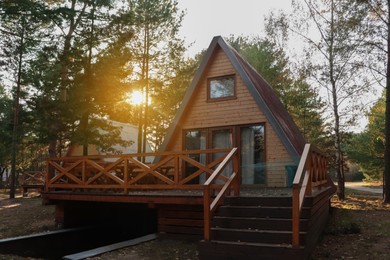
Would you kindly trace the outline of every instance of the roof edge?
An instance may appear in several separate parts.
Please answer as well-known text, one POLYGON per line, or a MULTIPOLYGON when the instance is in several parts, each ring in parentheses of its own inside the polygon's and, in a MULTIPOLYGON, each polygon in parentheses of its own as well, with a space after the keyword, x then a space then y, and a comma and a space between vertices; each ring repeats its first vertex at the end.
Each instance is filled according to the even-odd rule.
MULTIPOLYGON (((219 43, 219 44, 226 54, 234 67, 244 82, 248 89, 251 93, 259 107, 263 112, 271 124, 274 128, 276 133, 282 142, 293 159, 300 156, 299 152, 295 148, 286 135, 272 112, 262 97, 257 90, 252 81, 242 66, 233 52, 234 49, 227 43, 221 37, 219 43)), ((248 63, 252 69, 254 68, 248 63)), ((263 81, 269 85, 265 80, 263 81)))

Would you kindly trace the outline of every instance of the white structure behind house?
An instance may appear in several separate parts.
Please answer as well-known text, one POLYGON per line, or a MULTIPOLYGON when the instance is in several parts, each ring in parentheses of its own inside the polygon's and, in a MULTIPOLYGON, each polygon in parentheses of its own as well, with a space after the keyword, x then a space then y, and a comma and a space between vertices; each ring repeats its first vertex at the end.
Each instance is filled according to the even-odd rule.
MULTIPOLYGON (((128 146, 115 145, 111 147, 118 152, 116 154, 136 154, 138 149, 137 150, 138 144, 138 127, 131 124, 108 120, 110 124, 121 129, 120 135, 122 140, 127 141, 131 141, 132 144, 128 146)), ((81 145, 71 144, 65 156, 83 156, 83 148, 81 145)), ((104 152, 96 146, 91 144, 88 149, 88 155, 106 155, 111 153, 104 152)), ((146 153, 152 153, 151 145, 147 141, 146 146, 146 153)), ((146 162, 152 162, 155 158, 152 156, 146 158, 146 162)), ((114 158, 107 158, 104 160, 111 161, 117 160, 114 158)), ((100 131, 104 134, 103 130, 100 131)))

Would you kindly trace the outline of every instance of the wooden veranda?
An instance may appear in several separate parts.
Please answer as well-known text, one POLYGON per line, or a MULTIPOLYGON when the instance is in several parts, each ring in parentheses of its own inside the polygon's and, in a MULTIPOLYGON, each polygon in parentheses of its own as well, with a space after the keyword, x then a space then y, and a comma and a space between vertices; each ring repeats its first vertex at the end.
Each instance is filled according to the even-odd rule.
POLYGON ((204 204, 204 217, 205 237, 209 237, 210 224, 211 216, 226 194, 239 195, 238 163, 237 148, 230 149, 220 149, 196 151, 191 151, 121 155, 73 157, 56 158, 48 160, 45 187, 44 200, 51 200, 55 199, 94 200, 104 201, 101 196, 106 197, 107 201, 147 202, 152 203, 181 203, 185 202, 200 203, 204 204), (188 190, 202 190, 202 200, 193 195, 190 199, 185 196, 162 196, 151 193, 147 197, 144 191, 155 191, 158 190, 173 191, 188 190), (209 163, 203 164, 191 158, 198 155, 204 155, 211 158, 214 153, 220 155, 209 163), (197 179, 205 173, 205 183, 194 183, 193 179, 197 179), (191 167, 193 172, 185 174, 185 167, 191 167), (143 197, 138 191, 142 191, 143 197))
MULTIPOLYGON (((46 202, 73 200, 82 201, 126 202, 130 203, 163 204, 201 205, 203 209, 203 224, 196 224, 202 227, 204 241, 212 241, 212 219, 218 207, 224 203, 226 196, 235 197, 240 197, 239 156, 236 148, 231 149, 223 149, 137 154, 130 154, 57 158, 48 159, 44 193, 43 197, 46 202), (199 162, 200 157, 207 158, 206 163, 199 162)), ((292 191, 292 211, 291 220, 292 231, 291 243, 292 247, 300 247, 303 243, 300 239, 300 219, 305 197, 315 194, 322 190, 329 189, 330 185, 327 169, 326 157, 307 143, 294 180, 292 191)))

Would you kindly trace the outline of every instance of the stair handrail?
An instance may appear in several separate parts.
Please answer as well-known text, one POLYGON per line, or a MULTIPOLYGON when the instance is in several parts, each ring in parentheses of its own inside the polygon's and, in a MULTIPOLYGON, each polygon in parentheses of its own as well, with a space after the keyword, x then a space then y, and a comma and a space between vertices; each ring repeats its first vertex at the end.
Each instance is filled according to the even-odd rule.
POLYGON ((321 187, 326 185, 328 181, 327 170, 327 157, 317 148, 309 143, 305 145, 297 170, 293 183, 292 200, 292 247, 299 247, 300 243, 300 226, 299 228, 301 211, 303 204, 305 196, 311 196, 313 187, 317 187, 321 190, 321 187))
POLYGON ((233 148, 225 158, 219 165, 215 170, 212 175, 208 178, 204 184, 204 241, 210 241, 211 220, 214 213, 217 207, 223 200, 228 191, 230 191, 232 184, 233 186, 234 195, 237 196, 239 195, 239 189, 238 166, 238 159, 236 155, 238 148, 233 148), (213 186, 213 184, 218 178, 222 173, 224 169, 231 160, 233 160, 233 172, 215 197, 214 199, 211 198, 213 186))

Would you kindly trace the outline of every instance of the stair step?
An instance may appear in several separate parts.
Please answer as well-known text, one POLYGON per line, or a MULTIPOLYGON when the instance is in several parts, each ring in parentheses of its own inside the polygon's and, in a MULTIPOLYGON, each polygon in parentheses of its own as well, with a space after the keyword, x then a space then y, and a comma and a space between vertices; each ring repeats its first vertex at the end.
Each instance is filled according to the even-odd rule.
MULTIPOLYGON (((263 230, 292 231, 292 220, 283 218, 266 218, 244 217, 235 217, 215 216, 213 220, 213 226, 216 227, 228 228, 241 229, 263 230)), ((306 231, 308 226, 308 219, 301 219, 300 223, 300 227, 301 231, 306 231)))
POLYGON ((225 199, 225 205, 240 206, 268 206, 291 207, 292 203, 292 198, 290 197, 228 197, 226 198, 225 199))
MULTIPOLYGON (((224 204, 226 205, 239 206, 239 205, 244 206, 262 206, 291 207, 292 205, 292 197, 258 197, 244 197, 230 196, 225 198, 225 200, 224 204)), ((313 198, 309 197, 306 197, 304 202, 303 205, 305 207, 311 207, 313 202, 313 198)))
MULTIPOLYGON (((265 206, 267 207, 259 206, 235 206, 223 205, 216 211, 216 216, 239 217, 245 217, 268 218, 280 218, 291 219, 292 215, 292 211, 291 207, 273 207, 265 206)), ((310 208, 302 207, 301 218, 310 218, 310 208)))
POLYGON ((199 244, 199 259, 215 259, 213 260, 224 259, 263 259, 267 260, 268 259, 272 260, 279 259, 303 259, 304 248, 302 247, 292 248, 291 245, 283 244, 256 243, 240 242, 224 241, 214 240, 212 241, 201 241, 199 244))
MULTIPOLYGON (((241 229, 223 228, 215 227, 211 228, 212 240, 230 241, 241 242, 265 243, 276 244, 291 244, 292 236, 292 231, 259 230, 241 229)), ((300 232, 300 241, 305 241, 306 232, 300 232)))

